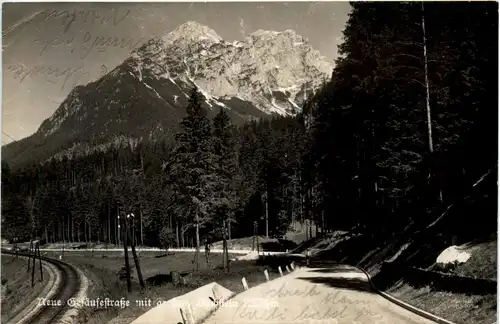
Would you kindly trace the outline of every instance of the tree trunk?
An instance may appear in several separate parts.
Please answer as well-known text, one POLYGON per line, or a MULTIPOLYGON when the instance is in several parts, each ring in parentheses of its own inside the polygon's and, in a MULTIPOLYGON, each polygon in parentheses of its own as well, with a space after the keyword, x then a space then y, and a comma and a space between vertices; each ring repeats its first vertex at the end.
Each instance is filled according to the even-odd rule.
POLYGON ((108 225, 107 223, 108 227, 107 229, 108 231, 108 244, 111 244, 111 226, 110 211, 110 207, 108 202, 107 207, 107 211, 108 221, 108 225))
POLYGON ((199 232, 199 219, 198 212, 196 212, 196 269, 198 272, 199 268, 199 255, 200 253, 199 248, 200 243, 199 232))
POLYGON ((266 238, 269 238, 269 230, 268 213, 268 193, 266 188, 265 203, 265 222, 266 238))
POLYGON ((71 221, 71 235, 73 243, 75 241, 74 232, 74 221, 72 216, 71 221))
POLYGON ((67 236, 69 242, 70 240, 70 222, 69 220, 70 216, 68 213, 67 218, 68 216, 67 225, 67 236))
POLYGON ((318 230, 319 228, 318 223, 320 223, 315 221, 315 237, 318 237, 319 236, 319 232, 318 230))
POLYGON ((179 228, 179 224, 180 223, 176 222, 176 247, 179 248, 180 246, 180 241, 179 228))
MULTIPOLYGON (((121 236, 120 238, 121 230, 120 232, 117 228, 117 235, 118 235, 117 239, 118 245, 121 245, 121 236)), ((120 213, 120 209, 118 205, 117 207, 117 217, 119 217, 120 213)))
POLYGON ((139 212, 140 218, 140 242, 141 246, 144 246, 144 242, 143 229, 143 222, 142 211, 142 207, 141 205, 140 214, 139 212))
POLYGON ((181 231, 180 236, 180 240, 181 248, 184 248, 185 246, 185 236, 184 238, 185 232, 181 231))
POLYGON ((430 95, 429 87, 428 68, 427 50, 426 41, 425 15, 424 6, 423 1, 421 5, 422 11, 422 20, 423 42, 424 66, 425 81, 426 99, 426 111, 427 117, 428 139, 428 148, 431 155, 433 154, 433 145, 431 119, 430 95))
POLYGON ((229 230, 230 226, 229 225, 229 221, 227 224, 224 220, 223 225, 223 267, 224 271, 229 272, 229 263, 226 235, 226 225, 227 227, 227 232, 229 235, 229 230))
POLYGON ((309 232, 308 225, 308 221, 309 220, 305 219, 305 224, 306 240, 310 239, 309 238, 309 232))
POLYGON ((326 227, 324 214, 324 210, 322 210, 321 213, 321 233, 323 237, 326 235, 326 231, 325 227, 326 227))
POLYGON ((120 223, 122 223, 124 227, 122 231, 124 236, 123 245, 124 249, 125 265, 126 273, 127 287, 127 291, 131 293, 131 282, 130 265, 129 263, 127 243, 128 242, 127 238, 126 219, 125 219, 120 223))
POLYGON ((87 234, 86 225, 86 221, 83 222, 84 230, 84 234, 85 244, 88 244, 87 234))
POLYGON ((63 257, 64 257, 65 249, 65 243, 64 228, 64 217, 63 219, 63 225, 61 230, 62 236, 63 245, 62 252, 63 257))

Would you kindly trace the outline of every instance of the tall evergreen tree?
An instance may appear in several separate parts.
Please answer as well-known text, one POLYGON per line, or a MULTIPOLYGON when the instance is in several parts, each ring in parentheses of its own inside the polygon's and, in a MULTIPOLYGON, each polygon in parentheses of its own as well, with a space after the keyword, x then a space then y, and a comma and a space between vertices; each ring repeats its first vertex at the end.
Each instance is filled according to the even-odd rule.
POLYGON ((187 216, 183 220, 185 226, 195 229, 196 251, 196 258, 197 270, 199 266, 200 228, 210 220, 210 211, 214 205, 214 193, 217 183, 216 163, 214 155, 211 151, 212 145, 212 138, 210 122, 206 115, 206 111, 202 108, 199 91, 195 88, 191 92, 187 109, 187 115, 181 120, 181 130, 176 136, 177 145, 175 149, 167 172, 173 183, 173 197, 171 209, 178 217, 183 214, 187 216))
POLYGON ((235 129, 232 125, 229 117, 223 107, 213 119, 213 152, 215 157, 217 180, 217 186, 216 190, 217 200, 214 212, 217 217, 217 225, 221 227, 224 223, 228 234, 228 238, 230 239, 232 225, 235 221, 234 215, 237 207, 237 188, 240 180, 238 174, 238 157, 235 142, 235 129))

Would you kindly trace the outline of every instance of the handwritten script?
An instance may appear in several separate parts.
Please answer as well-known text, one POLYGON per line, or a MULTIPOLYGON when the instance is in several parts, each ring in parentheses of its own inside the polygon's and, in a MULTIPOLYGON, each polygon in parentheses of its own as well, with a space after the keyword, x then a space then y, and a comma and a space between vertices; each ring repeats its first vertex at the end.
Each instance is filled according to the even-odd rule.
POLYGON ((368 318, 377 322, 383 320, 383 316, 375 312, 371 307, 373 302, 369 300, 350 298, 342 291, 338 290, 325 292, 321 292, 317 285, 309 285, 304 288, 291 287, 285 282, 278 288, 269 289, 263 292, 264 299, 273 300, 276 298, 295 297, 303 298, 305 302, 300 302, 299 305, 289 305, 284 302, 280 302, 281 307, 263 307, 257 308, 242 304, 237 308, 232 320, 238 321, 238 319, 249 320, 253 320, 261 322, 285 321, 301 323, 306 322, 338 324, 340 320, 349 318, 354 323, 362 318, 368 318))
MULTIPOLYGON (((75 68, 67 67, 69 68, 63 68, 46 65, 36 65, 32 67, 28 67, 21 63, 16 64, 11 64, 7 66, 7 71, 13 74, 13 78, 17 80, 21 83, 28 79, 38 78, 42 78, 49 83, 53 83, 62 82, 61 90, 63 90, 68 84, 71 79, 73 82, 71 87, 75 87, 82 77, 89 77, 89 72, 84 70, 84 63, 75 68)), ((101 76, 105 75, 108 70, 105 65, 101 65, 100 72, 101 76)))
POLYGON ((95 50, 101 53, 104 53, 104 49, 112 47, 113 48, 120 48, 132 51, 140 46, 145 41, 142 39, 137 40, 129 37, 103 36, 94 35, 89 32, 85 32, 84 36, 80 39, 76 39, 72 37, 65 38, 61 37, 55 37, 48 39, 36 39, 32 42, 39 44, 41 46, 41 50, 39 54, 41 56, 50 48, 55 48, 66 47, 69 51, 73 53, 76 45, 79 44, 83 44, 84 50, 79 59, 85 59, 92 50, 95 50))
POLYGON ((41 14, 45 21, 52 20, 61 19, 61 24, 63 28, 64 33, 67 33, 71 27, 74 22, 79 21, 85 24, 110 24, 113 26, 118 26, 130 13, 130 9, 125 12, 120 12, 120 9, 114 9, 109 13, 103 13, 97 10, 86 10, 60 11, 53 9, 51 10, 44 10, 41 14))
POLYGON ((90 33, 86 32, 83 40, 83 44, 85 44, 85 50, 81 58, 85 58, 94 48, 100 51, 105 48, 109 47, 122 48, 128 48, 129 50, 133 50, 137 48, 144 41, 141 39, 137 41, 129 37, 124 38, 112 37, 94 36, 90 33))

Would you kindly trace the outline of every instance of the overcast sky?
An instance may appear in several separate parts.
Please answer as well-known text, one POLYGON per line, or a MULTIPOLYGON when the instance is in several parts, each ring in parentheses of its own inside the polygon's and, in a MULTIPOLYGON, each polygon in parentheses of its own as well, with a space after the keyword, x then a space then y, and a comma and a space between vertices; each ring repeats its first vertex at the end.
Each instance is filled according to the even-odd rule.
POLYGON ((88 83, 119 64, 131 53, 131 47, 108 48, 102 52, 90 46, 97 37, 115 37, 124 38, 133 46, 147 41, 151 37, 164 35, 186 21, 193 20, 210 27, 227 41, 243 39, 241 21, 243 21, 244 33, 249 34, 259 29, 280 31, 290 29, 309 39, 310 43, 333 63, 350 8, 348 2, 291 2, 259 3, 255 2, 239 3, 184 3, 4 3, 2 18, 3 51, 2 144, 6 143, 23 138, 35 132, 43 120, 51 116, 75 85, 88 83))

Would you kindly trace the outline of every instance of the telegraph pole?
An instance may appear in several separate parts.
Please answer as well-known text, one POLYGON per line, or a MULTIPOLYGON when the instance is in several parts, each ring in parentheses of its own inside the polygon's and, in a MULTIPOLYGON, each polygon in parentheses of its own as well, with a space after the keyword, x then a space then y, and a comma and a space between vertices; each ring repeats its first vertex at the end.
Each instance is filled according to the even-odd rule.
MULTIPOLYGON (((125 263, 125 267, 127 284, 127 288, 128 292, 131 292, 131 283, 130 268, 128 256, 128 250, 127 246, 128 242, 127 239, 127 235, 126 218, 123 223, 124 223, 123 233, 124 237, 123 242, 124 251, 125 263)), ((120 217, 119 215, 117 216, 118 220, 118 232, 120 232, 120 217)))
POLYGON ((126 220, 125 218, 126 229, 126 231, 128 227, 127 225, 128 219, 132 219, 132 227, 134 235, 134 238, 131 243, 131 248, 134 261, 136 268, 137 273, 141 288, 145 288, 145 284, 143 278, 139 260, 135 247, 136 246, 135 235, 135 216, 132 212, 131 214, 128 214, 126 220))

